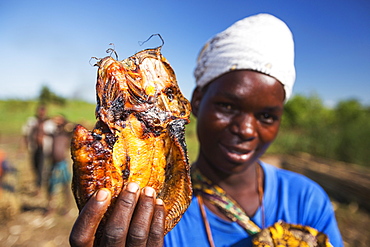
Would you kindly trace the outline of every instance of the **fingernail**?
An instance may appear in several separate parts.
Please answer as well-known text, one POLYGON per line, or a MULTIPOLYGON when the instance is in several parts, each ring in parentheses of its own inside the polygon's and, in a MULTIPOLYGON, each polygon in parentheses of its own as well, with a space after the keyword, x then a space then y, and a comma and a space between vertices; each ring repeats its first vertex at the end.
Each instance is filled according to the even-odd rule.
POLYGON ((96 196, 96 200, 99 201, 104 201, 108 198, 109 192, 109 191, 105 189, 102 189, 98 191, 96 196))
POLYGON ((155 192, 153 188, 149 187, 145 187, 144 190, 144 194, 149 197, 153 197, 155 192))
POLYGON ((138 184, 130 182, 130 183, 127 184, 127 191, 134 193, 136 193, 139 189, 139 188, 138 184))
POLYGON ((157 198, 156 201, 156 205, 163 205, 164 204, 162 199, 157 198))

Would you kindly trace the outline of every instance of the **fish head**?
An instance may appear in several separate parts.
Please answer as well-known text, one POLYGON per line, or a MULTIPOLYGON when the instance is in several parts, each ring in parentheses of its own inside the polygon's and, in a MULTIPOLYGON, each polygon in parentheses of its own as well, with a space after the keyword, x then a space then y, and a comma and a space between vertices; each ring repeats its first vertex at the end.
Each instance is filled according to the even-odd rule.
POLYGON ((98 61, 97 65, 99 68, 96 88, 97 96, 97 101, 96 116, 110 128, 113 132, 123 127, 122 125, 129 114, 134 113, 139 114, 145 112, 146 119, 143 120, 158 125, 162 125, 163 129, 170 122, 177 119, 188 119, 191 111, 191 107, 189 102, 183 95, 178 85, 174 71, 165 57, 161 54, 160 47, 153 49, 147 49, 139 52, 134 55, 123 60, 119 61, 109 56, 98 61))

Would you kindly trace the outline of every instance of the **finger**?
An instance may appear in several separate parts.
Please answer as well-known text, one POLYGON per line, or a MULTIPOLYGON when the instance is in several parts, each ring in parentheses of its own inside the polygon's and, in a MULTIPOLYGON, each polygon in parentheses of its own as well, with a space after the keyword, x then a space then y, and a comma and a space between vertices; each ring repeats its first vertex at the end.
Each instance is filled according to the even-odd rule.
POLYGON ((148 239, 147 244, 148 247, 152 247, 163 246, 164 240, 165 219, 166 214, 164 205, 162 200, 160 199, 156 199, 156 205, 155 205, 153 217, 151 226, 148 239))
POLYGON ((128 231, 131 220, 133 214, 138 200, 139 194, 139 188, 138 184, 134 183, 128 183, 122 191, 118 197, 111 215, 107 221, 102 240, 102 242, 108 246, 125 246, 128 231))
POLYGON ((109 189, 101 189, 94 194, 86 204, 80 213, 72 229, 69 240, 72 247, 78 247, 82 246, 87 247, 93 246, 96 231, 100 222, 104 215, 110 203, 111 195, 109 189))
POLYGON ((136 207, 134 216, 133 216, 130 227, 127 242, 127 246, 132 247, 146 246, 147 240, 149 235, 151 222, 153 217, 155 205, 155 190, 150 187, 145 187, 140 195, 137 207, 136 207))

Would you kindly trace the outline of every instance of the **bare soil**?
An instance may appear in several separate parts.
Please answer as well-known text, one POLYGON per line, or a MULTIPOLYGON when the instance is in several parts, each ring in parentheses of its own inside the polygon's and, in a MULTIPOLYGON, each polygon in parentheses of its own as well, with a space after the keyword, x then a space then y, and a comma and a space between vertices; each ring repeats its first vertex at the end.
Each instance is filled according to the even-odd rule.
POLYGON ((74 201, 66 202, 60 188, 57 195, 57 204, 56 211, 52 213, 47 213, 48 200, 45 187, 37 196, 34 184, 34 174, 29 162, 28 154, 25 149, 20 143, 20 138, 1 138, 0 149, 6 152, 8 157, 8 162, 18 171, 7 173, 2 181, 3 187, 0 193, 0 246, 9 247, 13 246, 36 247, 69 246, 68 237, 78 212, 74 201), (66 209, 63 205, 69 205, 66 209))

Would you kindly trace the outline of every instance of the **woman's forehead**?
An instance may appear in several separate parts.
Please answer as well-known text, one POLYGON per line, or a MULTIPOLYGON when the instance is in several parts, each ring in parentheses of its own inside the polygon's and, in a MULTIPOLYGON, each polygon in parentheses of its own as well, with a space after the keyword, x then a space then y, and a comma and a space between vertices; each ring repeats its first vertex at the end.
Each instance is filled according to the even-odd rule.
POLYGON ((227 73, 223 75, 211 82, 206 90, 207 90, 210 95, 217 96, 221 96, 236 100, 240 98, 251 98, 252 96, 256 96, 255 99, 260 99, 267 100, 272 97, 279 101, 284 101, 285 93, 283 85, 279 81, 272 77, 258 72, 247 70, 241 70, 239 71, 234 71, 227 73))
POLYGON ((211 88, 212 87, 219 87, 228 88, 231 90, 235 89, 242 90, 254 90, 263 89, 270 90, 276 84, 280 85, 281 89, 284 90, 283 85, 276 79, 270 76, 256 71, 248 70, 237 70, 226 73, 219 77, 209 84, 211 88))

